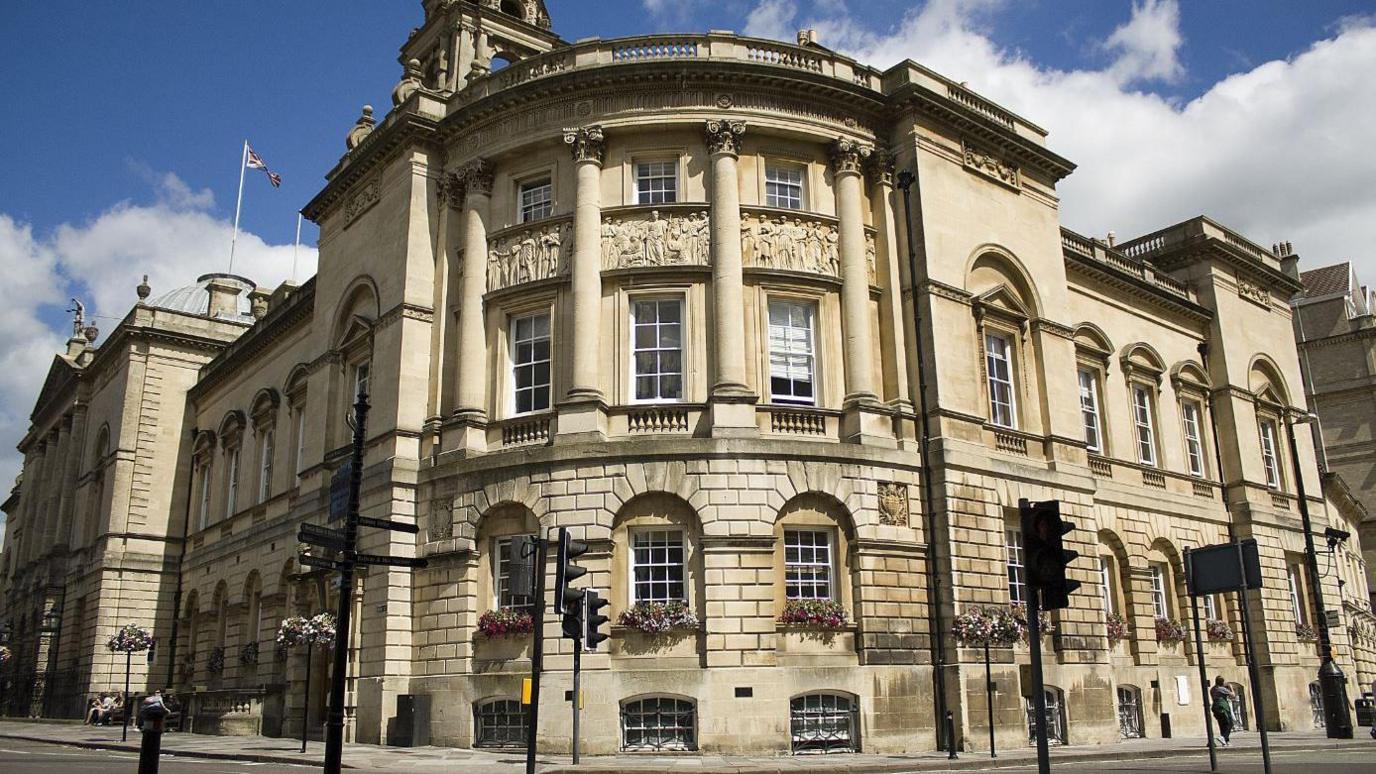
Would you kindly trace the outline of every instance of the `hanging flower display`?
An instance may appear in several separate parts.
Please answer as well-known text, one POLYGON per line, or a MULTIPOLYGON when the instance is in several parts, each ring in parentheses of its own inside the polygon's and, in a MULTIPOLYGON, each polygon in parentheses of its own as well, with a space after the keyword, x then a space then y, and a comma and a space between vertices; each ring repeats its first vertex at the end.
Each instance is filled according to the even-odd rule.
MULTIPOLYGON (((1019 629, 1019 636, 1025 642, 1030 631, 1028 623, 1026 606, 1021 603, 1012 603, 1008 608, 1019 629)), ((1054 633, 1055 628, 1048 611, 1042 610, 1038 614, 1038 619, 1040 634, 1044 636, 1054 633)))
POLYGON ((847 613, 838 600, 791 599, 787 601, 781 615, 777 618, 777 622, 782 624, 817 629, 836 630, 844 628, 847 624, 847 613))
POLYGON ((312 617, 295 616, 284 618, 279 626, 276 641, 280 646, 294 647, 301 645, 323 645, 332 643, 336 634, 335 617, 329 613, 319 613, 312 617))
POLYGON ((240 663, 246 666, 252 666, 257 664, 259 660, 259 643, 255 641, 246 644, 242 647, 239 656, 240 663))
POLYGON ((110 637, 107 643, 108 650, 116 652, 133 653, 148 650, 153 641, 151 634, 145 629, 135 624, 127 624, 110 637))
POLYGON ((639 602, 621 613, 616 621, 618 625, 650 634, 661 634, 680 629, 696 629, 700 622, 681 600, 669 602, 639 602))
POLYGON ((207 668, 210 674, 222 674, 225 666, 225 648, 222 646, 217 646, 211 650, 207 664, 207 668))
POLYGON ((322 612, 309 619, 307 626, 307 636, 312 644, 321 645, 327 645, 334 642, 336 635, 336 620, 333 614, 322 612))
POLYGON ((1210 642, 1227 642, 1234 640, 1234 633, 1230 626, 1224 621, 1220 619, 1209 619, 1206 623, 1206 627, 1207 637, 1210 642))
POLYGON ((1155 622, 1156 638, 1158 643, 1166 645, 1176 645, 1187 640, 1187 633, 1185 627, 1177 620, 1164 617, 1156 617, 1155 622))
POLYGON ((530 634, 534 629, 534 624, 532 616, 524 610, 513 608, 502 608, 495 610, 490 610, 482 614, 478 621, 478 632, 487 638, 495 638, 530 634))
POLYGON ((6 646, 0 645, 0 666, 3 666, 11 660, 12 656, 11 650, 6 646))
POLYGON ((306 640, 306 631, 308 624, 308 619, 300 616, 293 616, 282 619, 276 638, 277 643, 290 647, 305 644, 306 640))
POLYGON ((1106 618, 1106 633, 1109 645, 1112 647, 1129 638, 1129 629, 1126 621, 1120 614, 1114 613, 1110 613, 1106 618))
POLYGON ((1318 632, 1313 626, 1305 623, 1297 623, 1295 629, 1296 635, 1299 640, 1303 642, 1318 642, 1318 632))
POLYGON ((962 645, 973 646, 981 646, 987 644, 993 646, 1010 646, 1023 637, 1023 632, 1010 609, 998 607, 974 607, 957 616, 954 620, 952 626, 955 637, 962 645))

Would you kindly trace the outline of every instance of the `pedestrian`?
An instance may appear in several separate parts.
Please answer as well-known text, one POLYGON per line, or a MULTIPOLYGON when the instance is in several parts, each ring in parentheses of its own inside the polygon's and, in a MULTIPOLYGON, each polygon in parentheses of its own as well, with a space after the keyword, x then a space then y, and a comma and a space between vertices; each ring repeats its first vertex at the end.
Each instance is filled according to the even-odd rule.
POLYGON ((1232 700, 1234 696, 1233 692, 1225 683, 1223 676, 1216 676, 1215 685, 1210 689, 1211 707, 1212 714, 1219 724, 1219 737, 1217 741, 1224 747, 1230 746, 1230 738, 1234 724, 1234 720, 1232 716, 1232 700))
MULTIPOLYGON (((1374 720, 1370 731, 1370 735, 1372 739, 1376 740, 1376 720, 1374 720)), ((1376 679, 1373 679, 1372 686, 1371 685, 1372 690, 1371 694, 1374 700, 1376 697, 1376 679)))
POLYGON ((100 707, 100 714, 97 722, 101 725, 108 725, 115 706, 114 698, 108 693, 102 695, 100 707))
POLYGON ((96 725, 100 722, 101 708, 99 698, 93 696, 88 702, 85 718, 82 724, 89 725, 96 725))

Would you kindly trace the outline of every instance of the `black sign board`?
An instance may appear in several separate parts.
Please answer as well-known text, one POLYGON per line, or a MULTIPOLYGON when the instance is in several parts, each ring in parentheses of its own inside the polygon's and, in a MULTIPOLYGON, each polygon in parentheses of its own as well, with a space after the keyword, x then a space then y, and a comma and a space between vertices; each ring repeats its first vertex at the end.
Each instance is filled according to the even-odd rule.
POLYGON ((369 554, 357 554, 356 560, 359 564, 417 568, 424 568, 428 562, 423 558, 415 558, 397 557, 369 554))
POLYGON ((348 507, 350 483, 352 472, 352 462, 350 461, 335 470, 331 478, 329 494, 329 521, 343 520, 348 514, 348 507))
POLYGON ((1253 538, 1237 542, 1208 546, 1187 551, 1185 564, 1187 588, 1190 595, 1197 596, 1248 589, 1261 588, 1262 584, 1257 544, 1253 538))
POLYGON ((298 535, 298 541, 341 552, 345 547, 345 537, 342 532, 312 524, 302 523, 299 528, 298 535))
POLYGON ((404 532, 411 534, 418 533, 418 525, 369 517, 360 516, 357 523, 361 526, 404 532))
POLYGON ((306 555, 301 555, 297 558, 303 566, 332 570, 337 569, 337 563, 332 560, 306 555))

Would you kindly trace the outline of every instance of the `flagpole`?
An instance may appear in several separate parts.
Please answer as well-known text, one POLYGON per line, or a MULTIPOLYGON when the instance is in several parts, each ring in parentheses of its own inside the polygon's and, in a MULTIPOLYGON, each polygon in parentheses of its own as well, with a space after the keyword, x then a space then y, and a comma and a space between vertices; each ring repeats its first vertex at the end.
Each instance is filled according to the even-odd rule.
POLYGON ((294 285, 297 279, 297 262, 299 250, 300 236, 302 219, 302 215, 299 211, 296 226, 296 231, 293 255, 293 259, 291 280, 294 285))
POLYGON ((243 189, 248 150, 248 143, 245 138, 241 155, 240 176, 236 201, 236 208, 231 245, 231 251, 229 261, 229 273, 233 274, 233 263, 239 227, 243 189))

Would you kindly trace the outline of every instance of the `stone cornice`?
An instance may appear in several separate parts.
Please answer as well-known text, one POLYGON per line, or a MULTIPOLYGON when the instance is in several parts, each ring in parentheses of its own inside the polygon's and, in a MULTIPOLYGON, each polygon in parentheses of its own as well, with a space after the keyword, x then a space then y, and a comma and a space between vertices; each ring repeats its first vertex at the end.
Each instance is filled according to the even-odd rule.
POLYGON ((409 144, 434 142, 439 124, 434 118, 411 112, 394 113, 390 115, 339 162, 327 176, 327 184, 301 211, 304 217, 316 223, 344 199, 353 188, 373 170, 386 162, 397 149, 409 144))
POLYGON ((212 390, 230 375, 238 373, 244 365, 284 336, 310 320, 313 315, 316 280, 313 276, 293 293, 285 304, 272 311, 203 368, 197 382, 188 392, 188 398, 194 401, 212 390))
POLYGON ((1070 251, 1064 251, 1066 267, 1083 275, 1092 277, 1116 288, 1127 292, 1134 297, 1181 314, 1200 324, 1213 320, 1213 312, 1206 307, 1166 292, 1138 278, 1078 255, 1070 251))

